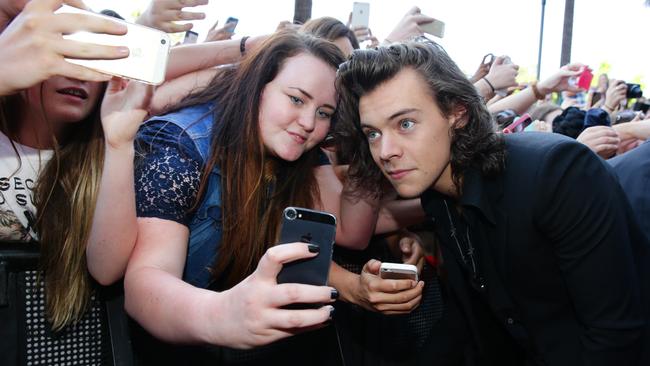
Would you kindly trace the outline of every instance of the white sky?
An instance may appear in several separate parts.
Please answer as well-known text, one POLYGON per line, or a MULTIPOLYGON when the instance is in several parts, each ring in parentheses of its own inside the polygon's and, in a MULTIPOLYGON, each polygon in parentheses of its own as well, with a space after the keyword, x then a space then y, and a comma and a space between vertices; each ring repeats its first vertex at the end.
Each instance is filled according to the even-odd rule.
MULTIPOLYGON (((381 40, 413 5, 418 5, 423 13, 446 22, 445 38, 438 41, 467 74, 473 73, 485 53, 507 54, 531 75, 535 76, 538 48, 542 0, 467 0, 412 2, 389 0, 366 0, 370 5, 370 28, 381 40)), ((585 63, 597 71, 602 62, 612 65, 608 76, 629 81, 642 81, 650 95, 650 7, 644 7, 644 0, 575 0, 574 26, 571 61, 585 63)), ((240 18, 235 37, 272 32, 281 20, 293 19, 294 0, 247 0, 225 1, 211 0, 209 5, 195 8, 208 14, 206 19, 195 23, 194 30, 199 32, 199 39, 203 38, 211 25, 218 20, 222 25, 229 16, 240 18)), ((542 78, 560 67, 561 41, 565 0, 547 0, 546 4, 542 68, 542 78)), ((313 0, 312 17, 332 16, 346 22, 353 0, 313 0)), ((149 0, 85 0, 86 4, 97 10, 108 8, 115 10, 128 20, 136 9, 145 9, 149 0)))

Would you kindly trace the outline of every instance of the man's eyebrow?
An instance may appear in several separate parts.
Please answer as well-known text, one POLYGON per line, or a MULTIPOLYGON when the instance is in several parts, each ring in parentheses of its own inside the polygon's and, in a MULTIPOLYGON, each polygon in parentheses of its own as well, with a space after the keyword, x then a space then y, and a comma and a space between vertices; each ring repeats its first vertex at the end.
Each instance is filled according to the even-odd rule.
MULTIPOLYGON (((297 90, 304 95, 309 99, 312 100, 314 99, 312 95, 311 95, 306 91, 298 87, 290 87, 288 88, 297 90)), ((329 104, 325 104, 322 106, 327 107, 335 110, 337 109, 333 106, 329 104)))
MULTIPOLYGON (((419 109, 415 108, 404 108, 392 114, 387 120, 388 121, 392 120, 398 117, 409 113, 421 111, 419 109)), ((360 121, 360 127, 363 128, 375 128, 375 127, 365 122, 360 121)))
POLYGON ((388 120, 391 120, 402 115, 407 114, 413 112, 420 111, 416 108, 406 108, 396 112, 389 117, 388 120))

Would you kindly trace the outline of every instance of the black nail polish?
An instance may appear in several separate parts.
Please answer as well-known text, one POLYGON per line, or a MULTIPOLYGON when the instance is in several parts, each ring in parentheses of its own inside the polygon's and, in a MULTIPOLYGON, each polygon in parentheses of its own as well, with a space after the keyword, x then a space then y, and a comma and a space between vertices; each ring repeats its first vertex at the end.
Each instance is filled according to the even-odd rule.
POLYGON ((333 307, 331 307, 330 314, 330 319, 332 319, 334 315, 335 311, 335 308, 333 307))
POLYGON ((335 300, 339 298, 339 293, 336 289, 332 289, 331 292, 331 299, 334 299, 335 300))
POLYGON ((313 253, 317 253, 321 250, 320 249, 319 245, 313 244, 307 244, 309 252, 313 253))

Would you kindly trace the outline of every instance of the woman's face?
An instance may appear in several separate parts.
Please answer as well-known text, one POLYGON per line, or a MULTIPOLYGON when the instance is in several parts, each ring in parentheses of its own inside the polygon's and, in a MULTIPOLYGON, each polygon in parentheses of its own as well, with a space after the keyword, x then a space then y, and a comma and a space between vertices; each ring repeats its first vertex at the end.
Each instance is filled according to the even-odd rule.
POLYGON ((27 96, 28 106, 34 110, 40 110, 42 101, 43 112, 48 121, 54 124, 62 124, 79 122, 88 117, 98 103, 101 91, 102 84, 98 82, 88 82, 57 76, 49 79, 41 84, 34 86, 27 90, 27 96))
POLYGON ((332 116, 336 107, 334 80, 336 72, 334 68, 311 54, 301 53, 286 60, 275 78, 265 86, 262 92, 259 119, 260 133, 267 153, 287 161, 295 161, 304 153, 319 144, 325 137, 329 129, 332 116))

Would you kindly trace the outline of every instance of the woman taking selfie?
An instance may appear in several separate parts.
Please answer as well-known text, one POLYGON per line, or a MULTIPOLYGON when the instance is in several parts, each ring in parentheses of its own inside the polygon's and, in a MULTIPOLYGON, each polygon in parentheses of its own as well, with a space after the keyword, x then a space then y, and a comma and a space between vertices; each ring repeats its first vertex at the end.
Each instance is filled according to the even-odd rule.
POLYGON ((141 128, 136 146, 137 154, 135 175, 138 219, 137 242, 125 276, 126 310, 149 332, 158 338, 172 342, 209 344, 244 349, 267 344, 321 324, 329 319, 333 308, 327 305, 305 310, 288 310, 281 307, 293 303, 329 304, 337 294, 332 288, 293 284, 276 284, 276 277, 283 263, 316 255, 319 247, 300 243, 276 246, 282 210, 287 206, 313 207, 318 188, 313 170, 319 159, 318 144, 326 137, 336 105, 334 82, 336 67, 344 59, 335 45, 307 35, 291 32, 282 32, 274 35, 249 54, 238 66, 222 69, 205 89, 187 97, 169 114, 153 118, 141 128))

